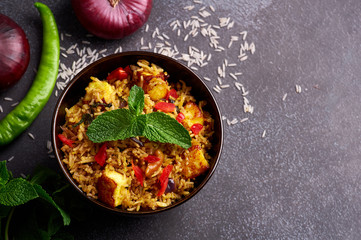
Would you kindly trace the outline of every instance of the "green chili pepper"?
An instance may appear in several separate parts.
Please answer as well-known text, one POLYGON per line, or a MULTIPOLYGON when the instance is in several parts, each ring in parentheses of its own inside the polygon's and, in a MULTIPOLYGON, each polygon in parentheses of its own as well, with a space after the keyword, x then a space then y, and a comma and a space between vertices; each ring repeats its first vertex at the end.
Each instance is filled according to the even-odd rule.
POLYGON ((0 122, 0 146, 8 144, 30 126, 46 104, 54 88, 56 81, 58 72, 60 52, 59 37, 58 31, 55 19, 50 9, 42 3, 37 2, 33 5, 39 10, 43 25, 43 40, 42 53, 37 73, 32 85, 27 94, 21 102, 4 118, 0 122))

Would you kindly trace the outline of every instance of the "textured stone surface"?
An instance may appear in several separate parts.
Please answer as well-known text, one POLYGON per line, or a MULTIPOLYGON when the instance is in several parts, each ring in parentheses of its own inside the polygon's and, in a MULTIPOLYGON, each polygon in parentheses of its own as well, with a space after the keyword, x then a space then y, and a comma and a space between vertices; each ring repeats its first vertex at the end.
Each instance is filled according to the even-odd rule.
MULTIPOLYGON (((248 117, 248 121, 229 126, 225 120, 225 144, 220 163, 212 179, 198 195, 180 207, 159 215, 145 218, 125 218, 94 210, 94 220, 69 227, 77 239, 312 239, 361 239, 361 187, 361 102, 360 98, 361 54, 361 6, 359 0, 271 1, 236 0, 218 1, 203 0, 203 4, 195 4, 191 1, 154 1, 154 7, 148 23, 151 30, 145 34, 144 27, 131 36, 119 41, 106 41, 95 38, 87 39, 85 31, 76 20, 69 1, 44 1, 54 12, 61 32, 73 35, 65 38, 61 45, 66 48, 83 40, 90 40, 92 49, 113 51, 120 45, 126 50, 139 50, 141 38, 156 45, 152 33, 156 26, 171 38, 168 42, 176 44, 181 53, 187 52, 189 44, 213 55, 208 65, 197 70, 198 75, 212 79, 207 85, 212 89, 217 83, 217 67, 222 65, 224 59, 237 63, 237 67, 228 67, 226 72, 243 72, 237 79, 249 92, 247 97, 255 109, 253 114, 244 114, 241 93, 234 86, 234 81, 229 75, 222 81, 232 87, 223 89, 220 94, 213 92, 225 117, 238 120, 248 117), (227 50, 215 53, 201 35, 184 42, 185 29, 179 38, 169 25, 174 20, 187 20, 194 15, 198 15, 196 10, 187 11, 182 8, 189 5, 195 5, 196 9, 211 5, 216 9, 215 13, 206 8, 212 15, 205 20, 213 24, 218 24, 218 17, 231 17, 235 22, 234 28, 222 32, 220 44, 227 50), (234 42, 231 49, 227 48, 231 36, 238 35, 242 31, 247 31, 247 42, 256 44, 256 52, 243 62, 238 60, 240 42, 234 42), (302 87, 302 92, 298 94, 295 90, 296 83, 302 87), (287 92, 286 100, 281 100, 287 92)), ((15 157, 8 165, 15 175, 28 174, 40 163, 58 169, 55 161, 47 156, 46 142, 50 137, 51 115, 57 99, 54 95, 31 127, 13 143, 0 151, 0 161, 15 157), (36 140, 29 138, 28 132, 34 133, 36 140)), ((31 84, 40 57, 41 41, 41 23, 36 10, 32 5, 33 1, 3 0, 0 4, 0 12, 11 17, 23 27, 28 36, 31 47, 31 62, 24 78, 12 89, 0 95, 0 104, 4 109, 0 119, 12 108, 11 104, 22 99, 31 84), (14 102, 5 101, 4 97, 14 97, 14 102)), ((74 59, 62 57, 61 61, 69 67, 74 59)))

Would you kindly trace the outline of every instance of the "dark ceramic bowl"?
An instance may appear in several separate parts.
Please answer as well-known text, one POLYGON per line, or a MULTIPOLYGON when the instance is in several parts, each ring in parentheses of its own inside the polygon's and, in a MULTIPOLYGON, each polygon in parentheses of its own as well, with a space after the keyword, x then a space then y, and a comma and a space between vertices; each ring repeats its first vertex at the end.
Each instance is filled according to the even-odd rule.
POLYGON ((141 52, 135 51, 111 55, 103 58, 91 64, 76 75, 63 92, 58 101, 53 115, 52 130, 52 140, 57 160, 64 174, 74 188, 87 199, 99 206, 110 211, 128 215, 145 215, 162 212, 173 208, 187 201, 199 192, 208 181, 214 172, 220 157, 223 141, 223 130, 220 111, 215 100, 207 86, 202 82, 201 78, 194 73, 187 67, 173 59, 162 55, 148 52, 141 52), (160 208, 156 210, 143 210, 136 212, 127 211, 119 208, 112 208, 95 199, 86 196, 83 191, 79 188, 69 172, 66 166, 62 161, 63 155, 61 149, 62 144, 56 136, 62 132, 60 128, 65 122, 65 108, 69 108, 78 102, 81 97, 85 95, 85 88, 88 84, 92 75, 100 79, 105 79, 108 73, 120 66, 125 66, 131 64, 136 64, 139 59, 144 59, 161 67, 170 75, 169 82, 180 80, 185 81, 187 85, 192 87, 192 94, 198 100, 206 100, 207 104, 204 109, 211 114, 214 120, 214 126, 215 132, 213 136, 213 146, 211 152, 209 152, 212 157, 210 161, 210 168, 206 175, 201 176, 196 179, 195 186, 189 195, 169 206, 164 208, 160 208))

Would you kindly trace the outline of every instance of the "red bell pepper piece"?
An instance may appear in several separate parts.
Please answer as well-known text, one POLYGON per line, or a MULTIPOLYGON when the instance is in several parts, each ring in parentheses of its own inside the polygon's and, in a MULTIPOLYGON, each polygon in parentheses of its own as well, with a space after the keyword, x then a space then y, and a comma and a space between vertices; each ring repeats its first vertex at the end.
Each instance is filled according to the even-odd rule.
POLYGON ((176 119, 180 124, 185 118, 185 115, 184 114, 180 112, 177 116, 176 119))
POLYGON ((203 126, 202 124, 196 123, 197 124, 193 124, 191 127, 192 132, 196 135, 199 134, 200 131, 202 130, 203 126))
POLYGON ((149 155, 143 159, 149 163, 151 163, 159 161, 161 159, 159 157, 153 155, 149 155))
POLYGON ((126 71, 121 67, 118 68, 114 70, 108 75, 106 79, 109 81, 114 80, 122 80, 126 78, 127 78, 128 75, 126 71))
POLYGON ((169 98, 170 97, 174 97, 172 98, 177 99, 179 97, 176 90, 174 89, 170 89, 172 90, 168 91, 166 97, 165 97, 167 101, 169 98))
POLYGON ((144 179, 145 176, 143 172, 139 166, 133 164, 133 161, 132 163, 132 168, 134 172, 135 176, 139 182, 142 187, 143 187, 143 183, 144 179))
POLYGON ((106 150, 107 148, 107 144, 105 143, 103 143, 101 147, 99 149, 97 153, 94 157, 94 158, 96 161, 100 166, 104 166, 107 156, 106 150))
POLYGON ((62 134, 58 134, 58 137, 61 141, 62 142, 70 147, 73 148, 73 143, 76 141, 67 138, 62 134))
POLYGON ((131 70, 129 65, 125 67, 124 70, 128 75, 129 76, 133 75, 132 74, 132 70, 131 70))
POLYGON ((166 113, 169 112, 173 112, 175 109, 175 105, 172 103, 162 102, 158 102, 155 106, 156 109, 166 113))
POLYGON ((168 183, 168 179, 173 167, 173 165, 169 165, 164 168, 162 173, 159 179, 160 188, 158 193, 157 196, 161 196, 165 191, 167 187, 168 183))

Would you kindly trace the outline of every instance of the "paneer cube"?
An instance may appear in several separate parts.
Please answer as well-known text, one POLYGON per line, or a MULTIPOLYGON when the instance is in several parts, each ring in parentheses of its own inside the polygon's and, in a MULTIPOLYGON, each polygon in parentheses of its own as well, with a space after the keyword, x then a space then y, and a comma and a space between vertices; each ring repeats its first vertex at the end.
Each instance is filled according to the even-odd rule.
POLYGON ((204 123, 204 119, 203 114, 199 107, 198 107, 196 103, 192 102, 188 102, 184 107, 184 110, 181 112, 184 114, 185 118, 183 122, 182 123, 189 128, 194 124, 198 123, 203 125, 204 123))
POLYGON ((125 176, 115 171, 111 170, 104 170, 103 175, 99 178, 96 186, 98 191, 98 199, 102 202, 112 207, 115 207, 120 205, 125 197, 125 196, 130 195, 127 188, 130 184, 130 180, 125 176))
POLYGON ((191 179, 196 177, 200 175, 209 169, 209 164, 207 160, 205 158, 201 148, 199 145, 196 145, 191 147, 185 155, 185 160, 183 163, 183 169, 182 173, 186 178, 191 179))
POLYGON ((111 103, 113 95, 115 94, 115 88, 106 81, 101 81, 96 78, 92 77, 92 80, 86 88, 86 94, 84 98, 84 101, 90 101, 94 98, 98 101, 105 101, 105 103, 111 103))

